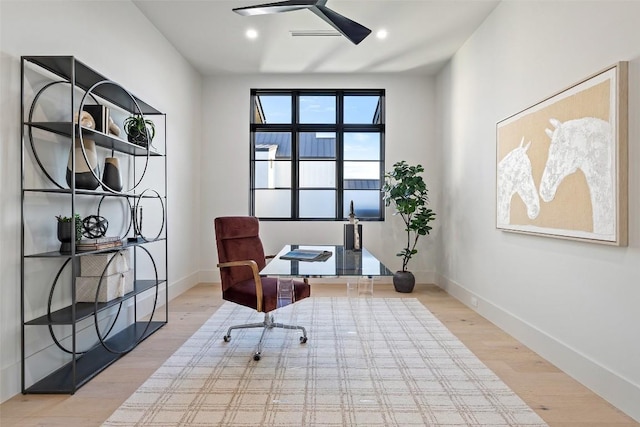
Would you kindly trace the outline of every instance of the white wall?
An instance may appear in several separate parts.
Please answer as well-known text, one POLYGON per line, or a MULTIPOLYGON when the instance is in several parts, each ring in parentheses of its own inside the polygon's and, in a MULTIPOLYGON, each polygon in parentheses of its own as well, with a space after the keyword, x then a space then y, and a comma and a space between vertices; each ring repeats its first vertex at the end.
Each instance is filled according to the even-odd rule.
POLYGON ((197 283, 198 258, 193 255, 194 242, 199 240, 200 207, 199 195, 201 120, 201 77, 129 1, 93 1, 89 2, 51 1, 1 1, 0 8, 0 268, 2 275, 0 282, 0 343, 0 402, 20 392, 20 134, 20 55, 72 55, 109 78, 119 83, 155 107, 167 113, 168 179, 169 272, 170 297, 197 283))
MULTIPOLYGON (((438 213, 440 196, 438 191, 439 161, 439 142, 434 139, 435 88, 433 79, 414 76, 369 75, 256 75, 207 77, 204 87, 204 118, 202 157, 202 221, 200 225, 203 231, 202 256, 203 281, 219 281, 213 224, 214 217, 228 215, 247 215, 249 208, 249 148, 250 88, 386 88, 386 170, 390 170, 392 164, 404 159, 412 164, 421 163, 426 168, 425 177, 429 189, 432 208, 438 213)), ((286 243, 333 244, 342 243, 342 222, 276 222, 262 221, 261 236, 267 252, 275 254, 286 243)), ((363 242, 365 247, 394 271, 401 268, 401 260, 394 255, 403 247, 403 222, 388 210, 385 222, 363 222, 363 242)), ((420 251, 409 265, 419 283, 432 282, 435 269, 436 246, 439 238, 439 217, 431 234, 419 242, 420 251)))
POLYGON ((531 348, 640 421, 640 209, 640 91, 640 28, 637 24, 640 2, 502 2, 438 76, 439 135, 443 146, 443 197, 440 207, 443 229, 443 250, 438 261, 441 282, 448 291, 470 305, 473 295, 479 300, 477 310, 531 348), (497 122, 620 60, 630 60, 629 141, 629 247, 617 247, 502 232, 495 229, 495 138, 497 122))

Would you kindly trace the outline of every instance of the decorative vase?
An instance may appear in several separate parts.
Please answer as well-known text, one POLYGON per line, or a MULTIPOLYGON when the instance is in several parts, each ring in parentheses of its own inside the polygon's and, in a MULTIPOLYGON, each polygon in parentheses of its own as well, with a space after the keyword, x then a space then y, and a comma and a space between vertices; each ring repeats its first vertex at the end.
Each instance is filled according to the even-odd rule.
POLYGON ((102 180, 102 187, 107 191, 111 190, 116 192, 120 192, 123 187, 122 180, 120 172, 119 159, 114 157, 105 157, 105 163, 102 180))
POLYGON ((72 240, 75 236, 75 229, 73 221, 59 221, 57 224, 57 237, 61 244, 59 251, 62 253, 67 253, 71 251, 71 244, 72 240))
MULTIPOLYGON (((86 153, 86 161, 85 159, 80 140, 75 140, 75 156, 76 160, 75 177, 75 188, 80 189, 95 190, 100 184, 97 178, 99 173, 97 155, 95 143, 93 140, 84 140, 84 150, 86 153)), ((72 152, 70 151, 66 174, 66 179, 67 183, 71 188, 73 169, 72 156, 72 152)))
POLYGON ((413 291, 415 284, 415 277, 412 272, 408 271, 396 271, 393 276, 393 281, 394 287, 397 292, 406 293, 410 293, 413 291))

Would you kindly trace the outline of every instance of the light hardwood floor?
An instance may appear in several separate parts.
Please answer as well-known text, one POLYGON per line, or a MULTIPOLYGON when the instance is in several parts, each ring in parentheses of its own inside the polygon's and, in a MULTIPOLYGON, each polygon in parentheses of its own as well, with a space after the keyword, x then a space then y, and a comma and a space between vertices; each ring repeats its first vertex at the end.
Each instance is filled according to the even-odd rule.
MULTIPOLYGON (((397 294, 390 285, 376 284, 375 297, 413 297, 419 300, 552 427, 628 427, 640 425, 573 379, 434 285, 418 285, 412 294, 397 294)), ((209 318, 222 303, 218 284, 200 284, 170 302, 169 323, 126 356, 108 368, 73 395, 17 395, 0 406, 0 423, 2 427, 19 426, 23 427, 36 426, 99 426, 176 350, 209 318)), ((313 296, 345 296, 345 285, 312 283, 313 296)))

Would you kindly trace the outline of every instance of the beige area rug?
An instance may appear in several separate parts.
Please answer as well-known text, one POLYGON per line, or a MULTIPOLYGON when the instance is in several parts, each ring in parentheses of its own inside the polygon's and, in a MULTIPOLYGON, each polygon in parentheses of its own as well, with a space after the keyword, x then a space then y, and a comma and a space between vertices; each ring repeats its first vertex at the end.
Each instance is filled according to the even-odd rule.
POLYGON ((231 342, 225 343, 222 338, 231 324, 261 321, 263 316, 248 309, 227 302, 105 422, 104 426, 371 426, 546 426, 539 416, 530 408, 415 298, 399 298, 310 298, 276 312, 276 321, 291 322, 307 327, 309 341, 300 345, 299 332, 276 329, 269 331, 260 362, 253 361, 252 356, 260 334, 260 329, 233 331, 231 342))

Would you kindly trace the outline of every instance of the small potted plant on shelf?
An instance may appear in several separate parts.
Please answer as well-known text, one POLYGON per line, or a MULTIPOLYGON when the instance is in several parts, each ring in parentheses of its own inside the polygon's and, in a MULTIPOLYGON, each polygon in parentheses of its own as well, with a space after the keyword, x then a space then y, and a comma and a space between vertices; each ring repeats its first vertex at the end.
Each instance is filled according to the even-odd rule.
POLYGON ((426 184, 421 174, 425 170, 420 164, 413 166, 408 165, 405 161, 394 163, 392 172, 385 173, 385 182, 382 189, 384 202, 386 207, 393 205, 396 211, 393 215, 400 215, 405 223, 406 239, 406 246, 396 255, 402 258, 402 270, 395 273, 393 277, 393 281, 396 291, 408 293, 413 291, 415 280, 413 273, 407 270, 408 261, 418 252, 416 248, 419 237, 429 234, 432 228, 429 223, 435 219, 436 214, 427 207, 429 200, 426 184))
POLYGON ((67 253, 71 251, 71 243, 74 238, 76 242, 82 239, 82 221, 78 213, 72 217, 68 217, 59 215, 56 216, 57 222, 57 235, 58 239, 61 243, 61 246, 59 250, 62 253, 67 253))
POLYGON ((125 119, 123 125, 125 131, 128 137, 128 141, 135 144, 146 148, 150 145, 155 135, 155 125, 151 119, 145 119, 144 115, 140 114, 135 114, 125 119))

